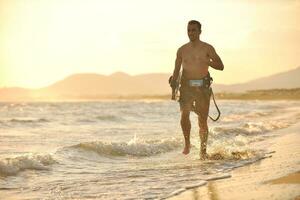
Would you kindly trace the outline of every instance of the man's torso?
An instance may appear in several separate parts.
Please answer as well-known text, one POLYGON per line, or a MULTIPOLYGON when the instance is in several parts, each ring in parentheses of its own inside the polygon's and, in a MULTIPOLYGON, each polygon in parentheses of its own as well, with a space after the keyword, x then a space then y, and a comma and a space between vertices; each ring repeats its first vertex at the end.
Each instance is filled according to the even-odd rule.
POLYGON ((201 41, 192 47, 192 43, 188 43, 182 46, 181 48, 182 64, 184 76, 187 79, 200 79, 207 75, 208 73, 209 53, 208 55, 209 48, 208 44, 201 41))

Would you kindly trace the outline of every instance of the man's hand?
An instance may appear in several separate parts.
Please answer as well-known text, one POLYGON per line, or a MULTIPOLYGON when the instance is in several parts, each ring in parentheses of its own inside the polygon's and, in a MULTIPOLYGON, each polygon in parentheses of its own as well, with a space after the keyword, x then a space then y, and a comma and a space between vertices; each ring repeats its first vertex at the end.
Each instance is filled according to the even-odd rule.
POLYGON ((169 81, 170 86, 172 89, 172 98, 170 99, 175 100, 176 98, 176 88, 178 87, 178 83, 177 80, 173 79, 173 76, 170 76, 169 81))
POLYGON ((169 83, 171 88, 172 88, 172 95, 171 99, 174 100, 175 100, 176 93, 177 81, 173 79, 173 77, 172 75, 169 79, 169 83))
POLYGON ((174 76, 172 76, 170 84, 171 88, 176 88, 177 86, 177 80, 174 80, 173 77, 174 76))

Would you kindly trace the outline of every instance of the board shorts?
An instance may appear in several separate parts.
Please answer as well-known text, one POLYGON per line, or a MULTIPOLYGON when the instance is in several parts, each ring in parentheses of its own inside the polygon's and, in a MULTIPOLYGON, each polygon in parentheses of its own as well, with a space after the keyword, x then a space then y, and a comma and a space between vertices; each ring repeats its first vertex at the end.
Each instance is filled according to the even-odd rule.
POLYGON ((195 87, 191 86, 189 86, 188 82, 189 80, 183 78, 181 81, 181 85, 179 90, 180 92, 179 102, 180 106, 180 110, 186 109, 190 110, 190 111, 194 109, 197 111, 201 111, 203 107, 208 107, 206 110, 208 111, 210 101, 211 93, 212 93, 210 85, 210 83, 200 87, 200 86, 195 87))

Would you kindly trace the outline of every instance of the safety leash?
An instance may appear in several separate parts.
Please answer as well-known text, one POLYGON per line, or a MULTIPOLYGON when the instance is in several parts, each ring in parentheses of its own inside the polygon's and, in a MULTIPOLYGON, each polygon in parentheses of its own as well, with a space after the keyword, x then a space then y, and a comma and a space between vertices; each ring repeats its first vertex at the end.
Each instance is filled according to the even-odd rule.
POLYGON ((213 98, 214 104, 217 110, 218 114, 218 115, 215 119, 213 118, 209 115, 209 118, 213 121, 217 121, 220 117, 221 113, 215 100, 214 94, 212 88, 211 89, 212 96, 213 98))
MULTIPOLYGON (((212 121, 216 122, 220 117, 221 113, 215 100, 214 94, 212 88, 210 88, 212 95, 214 104, 217 110, 218 114, 218 115, 215 119, 213 118, 209 115, 208 116, 212 121)), ((200 111, 199 113, 196 109, 194 104, 193 103, 192 110, 193 112, 201 117, 202 117, 202 115, 200 111)), ((209 101, 211 99, 210 97, 209 101)))

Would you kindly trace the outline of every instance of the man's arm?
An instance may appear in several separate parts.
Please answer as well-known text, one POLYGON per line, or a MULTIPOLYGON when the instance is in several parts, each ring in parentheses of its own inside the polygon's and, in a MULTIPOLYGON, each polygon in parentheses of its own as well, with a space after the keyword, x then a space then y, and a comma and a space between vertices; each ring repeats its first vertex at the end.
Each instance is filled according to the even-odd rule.
POLYGON ((215 50, 212 46, 209 46, 209 49, 208 54, 210 59, 209 62, 209 66, 210 66, 215 69, 218 70, 223 70, 224 68, 224 67, 223 63, 221 59, 218 55, 215 50))
POLYGON ((174 67, 172 82, 175 82, 178 78, 181 67, 182 61, 181 48, 179 48, 177 52, 175 63, 175 69, 174 67))
POLYGON ((171 99, 174 100, 176 99, 176 88, 178 85, 177 81, 179 74, 182 62, 181 50, 180 49, 182 48, 179 48, 177 52, 175 64, 175 66, 172 77, 170 84, 172 88, 172 95, 171 99))

